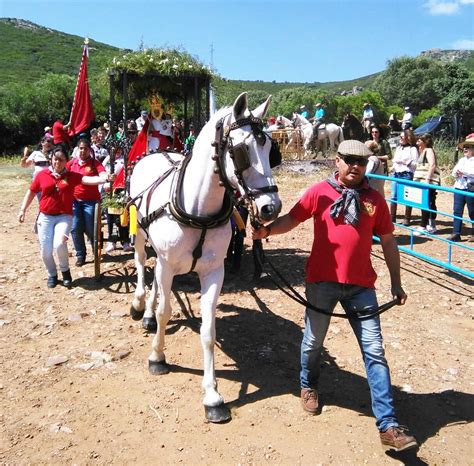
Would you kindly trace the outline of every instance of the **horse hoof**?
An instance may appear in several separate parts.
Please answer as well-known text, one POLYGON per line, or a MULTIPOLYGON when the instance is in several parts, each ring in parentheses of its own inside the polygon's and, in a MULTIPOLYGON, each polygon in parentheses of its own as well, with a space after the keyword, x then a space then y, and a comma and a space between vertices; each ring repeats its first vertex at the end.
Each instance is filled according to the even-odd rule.
POLYGON ((143 322, 142 325, 144 329, 151 333, 156 333, 157 329, 157 322, 155 317, 153 316, 154 317, 149 317, 143 318, 143 322))
POLYGON ((162 375, 167 374, 170 372, 170 368, 168 364, 167 364, 165 360, 161 361, 148 361, 149 365, 149 371, 151 374, 158 375, 162 375))
POLYGON ((137 310, 132 306, 131 305, 130 311, 130 315, 133 320, 138 321, 142 319, 144 314, 144 309, 143 311, 139 311, 137 310))
POLYGON ((224 423, 230 421, 231 417, 230 411, 224 403, 216 406, 205 406, 205 414, 206 418, 209 422, 218 423, 224 423))

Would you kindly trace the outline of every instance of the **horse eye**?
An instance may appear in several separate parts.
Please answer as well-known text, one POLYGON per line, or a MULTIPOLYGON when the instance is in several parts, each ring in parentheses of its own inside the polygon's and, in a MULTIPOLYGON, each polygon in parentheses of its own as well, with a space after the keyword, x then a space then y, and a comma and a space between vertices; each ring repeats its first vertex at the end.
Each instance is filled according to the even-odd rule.
POLYGON ((265 144, 265 138, 266 140, 265 134, 261 131, 260 131, 256 133, 255 136, 257 143, 262 146, 263 145, 265 144))

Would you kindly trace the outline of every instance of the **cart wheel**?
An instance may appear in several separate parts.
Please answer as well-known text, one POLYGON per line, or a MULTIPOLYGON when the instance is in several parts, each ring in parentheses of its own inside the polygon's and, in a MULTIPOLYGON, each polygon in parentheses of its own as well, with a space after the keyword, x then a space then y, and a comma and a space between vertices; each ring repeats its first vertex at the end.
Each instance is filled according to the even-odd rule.
POLYGON ((101 269, 100 264, 101 260, 103 243, 102 220, 102 212, 101 203, 99 202, 95 205, 94 218, 94 239, 93 243, 94 257, 94 275, 96 280, 101 280, 101 269))

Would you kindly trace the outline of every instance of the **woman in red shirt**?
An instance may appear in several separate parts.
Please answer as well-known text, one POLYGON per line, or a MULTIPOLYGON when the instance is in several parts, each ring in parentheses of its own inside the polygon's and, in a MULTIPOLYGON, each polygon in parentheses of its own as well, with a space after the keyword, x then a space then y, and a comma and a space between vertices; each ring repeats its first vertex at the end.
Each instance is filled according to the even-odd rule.
POLYGON ((48 273, 47 287, 54 288, 58 283, 57 268, 53 253, 56 251, 60 269, 62 273, 64 286, 71 287, 72 281, 69 266, 67 243, 72 224, 73 202, 74 189, 79 185, 96 185, 104 183, 103 177, 95 176, 86 176, 68 171, 66 167, 68 156, 62 147, 56 147, 53 152, 51 167, 46 168, 37 174, 23 200, 18 216, 19 222, 24 223, 26 212, 37 192, 41 194, 39 205, 40 212, 37 220, 38 236, 40 247, 40 253, 48 273))
MULTIPOLYGON (((71 233, 76 253, 76 266, 83 266, 86 260, 86 245, 84 235, 86 235, 92 245, 94 234, 94 216, 95 206, 100 200, 100 194, 97 186, 91 185, 80 184, 74 187, 73 216, 73 220, 71 233)), ((79 158, 74 158, 67 164, 67 168, 70 172, 77 173, 83 176, 99 176, 104 182, 107 181, 107 174, 102 164, 93 157, 90 144, 87 139, 80 139, 77 146, 79 150, 79 158)))

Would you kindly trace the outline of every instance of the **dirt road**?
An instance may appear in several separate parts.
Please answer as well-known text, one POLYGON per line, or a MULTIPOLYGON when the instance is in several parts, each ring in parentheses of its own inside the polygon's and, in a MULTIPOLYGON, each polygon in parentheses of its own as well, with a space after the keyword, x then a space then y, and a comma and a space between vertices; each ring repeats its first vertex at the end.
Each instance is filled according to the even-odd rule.
MULTIPOLYGON (((472 336, 474 303, 472 282, 406 255, 402 255, 403 281, 409 297, 407 304, 385 313, 382 318, 387 357, 391 368, 397 412, 402 423, 407 424, 422 445, 417 453, 397 454, 382 450, 371 411, 369 394, 359 350, 347 321, 333 319, 327 339, 321 387, 322 413, 314 418, 301 411, 298 394, 299 348, 303 323, 303 309, 283 295, 266 279, 253 282, 250 251, 246 251, 242 272, 237 276, 227 276, 218 307, 216 362, 219 389, 232 409, 232 422, 222 425, 205 424, 201 390, 202 360, 199 337, 199 287, 196 275, 179 276, 174 283, 173 317, 167 330, 166 351, 173 372, 160 378, 149 374, 146 366, 152 338, 127 316, 134 286, 133 255, 119 250, 104 259, 104 279, 99 283, 94 282, 92 262, 80 269, 72 266, 74 288, 48 290, 33 228, 34 209, 29 211, 26 223, 19 226, 15 217, 29 177, 5 166, 0 169, 0 203, 2 238, 0 250, 0 401, 0 461, 4 464, 286 464, 290 465, 341 464, 472 464, 473 377, 472 336)), ((298 290, 303 291, 303 267, 312 241, 309 221, 291 233, 271 238, 264 246, 268 256, 298 290)), ((286 212, 304 188, 322 175, 316 171, 304 174, 284 172, 277 177, 286 212)), ((379 245, 374 246, 373 260, 379 276, 378 291, 380 302, 389 301, 389 281, 379 245)))

